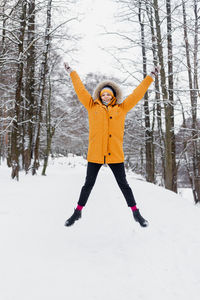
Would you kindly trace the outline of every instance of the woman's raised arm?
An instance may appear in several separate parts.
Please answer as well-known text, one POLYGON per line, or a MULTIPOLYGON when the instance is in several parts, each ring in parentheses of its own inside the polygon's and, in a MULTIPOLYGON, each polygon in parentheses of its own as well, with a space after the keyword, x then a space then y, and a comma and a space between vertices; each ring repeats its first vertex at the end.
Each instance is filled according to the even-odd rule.
POLYGON ((160 70, 160 66, 156 66, 158 67, 154 67, 149 76, 148 74, 144 79, 134 90, 123 102, 121 105, 122 108, 127 112, 133 108, 144 96, 150 85, 153 81, 155 77, 156 76, 157 76, 160 70))
POLYGON ((64 65, 66 71, 67 71, 71 78, 73 85, 75 91, 79 100, 85 107, 87 109, 93 105, 94 103, 92 97, 85 87, 76 71, 72 70, 68 63, 65 62, 64 65))

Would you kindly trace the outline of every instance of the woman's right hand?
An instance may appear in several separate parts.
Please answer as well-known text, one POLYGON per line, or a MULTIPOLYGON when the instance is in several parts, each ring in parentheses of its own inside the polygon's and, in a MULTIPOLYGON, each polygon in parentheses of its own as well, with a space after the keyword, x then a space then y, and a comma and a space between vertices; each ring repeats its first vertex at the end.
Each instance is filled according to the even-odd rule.
POLYGON ((70 74, 72 71, 72 69, 71 68, 67 62, 64 62, 64 66, 66 71, 70 74))
POLYGON ((151 72, 150 71, 150 75, 154 80, 157 75, 158 77, 158 73, 159 74, 161 69, 160 65, 156 65, 158 66, 154 66, 151 72))

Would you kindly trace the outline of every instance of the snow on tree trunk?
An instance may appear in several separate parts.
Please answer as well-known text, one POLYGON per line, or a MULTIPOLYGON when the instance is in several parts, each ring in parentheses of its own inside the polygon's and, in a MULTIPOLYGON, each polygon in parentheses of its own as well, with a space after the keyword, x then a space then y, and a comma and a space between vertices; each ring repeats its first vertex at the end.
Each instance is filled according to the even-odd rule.
POLYGON ((52 126, 51 121, 51 94, 52 96, 51 86, 50 77, 49 79, 49 93, 48 100, 46 108, 46 137, 47 135, 46 142, 46 147, 45 151, 44 162, 42 172, 43 177, 45 174, 46 176, 46 170, 48 163, 48 159, 50 154, 51 148, 52 139, 54 135, 56 126, 52 126))
POLYGON ((15 177, 18 181, 19 175, 19 159, 21 143, 21 138, 20 133, 21 127, 20 123, 21 119, 21 112, 22 92, 23 67, 23 58, 24 36, 26 24, 26 8, 27 4, 26 1, 22 1, 21 6, 20 26, 18 40, 19 38, 18 47, 18 62, 16 78, 16 84, 15 101, 14 116, 12 128, 11 139, 11 161, 12 171, 11 176, 14 180, 15 177))
POLYGON ((27 31, 28 39, 27 61, 26 68, 26 91, 25 89, 26 97, 26 101, 24 107, 26 107, 24 116, 24 120, 26 120, 24 127, 24 143, 23 160, 25 172, 27 173, 30 167, 31 161, 31 149, 33 134, 33 126, 35 115, 34 107, 35 105, 35 70, 36 56, 35 52, 36 52, 34 41, 35 37, 35 0, 30 0, 28 3, 28 33, 27 31))
POLYGON ((44 42, 44 49, 43 56, 41 64, 40 83, 39 88, 39 93, 37 107, 36 122, 35 126, 33 139, 32 146, 33 159, 32 172, 33 176, 36 172, 39 166, 39 152, 40 134, 40 130, 42 118, 42 110, 43 106, 45 89, 46 85, 46 78, 48 71, 48 56, 50 45, 50 38, 51 16, 51 6, 52 0, 49 0, 47 6, 47 16, 45 33, 44 42))
MULTIPOLYGON (((154 152, 153 131, 151 127, 150 121, 149 102, 148 96, 148 92, 146 92, 144 98, 144 105, 145 125, 145 144, 146 164, 146 180, 149 182, 155 183, 155 165, 154 152)), ((146 53, 145 40, 145 36, 144 31, 145 33, 145 28, 144 23, 142 19, 143 18, 141 10, 141 1, 139 1, 139 7, 138 16, 140 25, 141 33, 141 45, 142 49, 143 65, 143 77, 145 78, 147 74, 147 62, 146 53)))
POLYGON ((176 146, 175 142, 174 123, 174 85, 173 64, 173 52, 172 31, 171 4, 171 0, 166 0, 167 23, 167 31, 168 65, 168 98, 169 96, 168 104, 166 108, 166 112, 167 118, 166 122, 170 124, 166 124, 169 129, 169 130, 165 132, 167 133, 168 137, 166 141, 166 145, 169 145, 168 154, 167 154, 170 158, 169 157, 169 161, 171 161, 170 172, 172 176, 172 180, 169 184, 174 192, 177 192, 177 176, 176 155, 176 146))
POLYGON ((160 77, 161 75, 161 87, 164 105, 165 117, 165 170, 164 179, 166 188, 176 192, 177 190, 176 184, 177 180, 175 174, 174 169, 176 169, 176 163, 174 157, 175 153, 174 134, 174 116, 173 103, 173 99, 169 98, 169 96, 166 84, 166 78, 164 60, 162 41, 160 21, 158 4, 157 0, 153 1, 154 5, 155 19, 156 26, 157 42, 159 62, 161 66, 160 77))
POLYGON ((197 127, 197 108, 198 86, 197 80, 198 76, 198 60, 197 56, 198 52, 198 25, 197 6, 197 2, 198 1, 194 0, 194 13, 195 17, 194 40, 194 54, 193 52, 194 61, 193 72, 192 67, 190 55, 190 46, 188 36, 187 20, 186 15, 186 10, 185 3, 186 2, 182 1, 183 21, 184 25, 183 30, 184 28, 184 36, 187 64, 190 95, 191 106, 192 128, 191 134, 192 138, 192 169, 189 164, 189 160, 186 161, 187 165, 188 173, 192 187, 193 194, 195 203, 200 202, 200 187, 199 189, 200 183, 200 149, 198 132, 197 127), (194 74, 192 77, 192 73, 194 74))
MULTIPOLYGON (((161 100, 160 85, 159 78, 157 75, 154 82, 155 84, 155 90, 156 110, 156 116, 158 131, 158 138, 159 144, 158 142, 160 154, 159 159, 161 159, 162 173, 162 180, 164 180, 165 168, 164 149, 164 147, 165 139, 162 127, 162 119, 161 100)), ((157 53, 155 29, 153 14, 152 7, 150 6, 146 3, 146 9, 149 20, 151 32, 152 50, 153 58, 153 62, 154 66, 158 66, 158 57, 157 53)), ((157 174, 153 175, 156 176, 156 175, 157 174)))

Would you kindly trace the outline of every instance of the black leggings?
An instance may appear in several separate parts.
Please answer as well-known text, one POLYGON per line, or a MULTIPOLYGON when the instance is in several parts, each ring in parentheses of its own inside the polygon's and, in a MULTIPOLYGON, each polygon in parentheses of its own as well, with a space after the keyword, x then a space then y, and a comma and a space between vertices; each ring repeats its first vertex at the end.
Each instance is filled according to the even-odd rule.
MULTIPOLYGON (((126 177, 124 165, 124 163, 115 163, 113 164, 108 164, 111 169, 120 188, 126 200, 127 204, 127 205, 131 207, 136 205, 136 203, 131 189, 127 182, 126 177)), ((100 164, 88 162, 86 179, 85 182, 84 186, 82 187, 78 203, 78 205, 83 206, 85 206, 87 202, 89 196, 94 185, 99 171, 102 165, 103 164, 100 164)))

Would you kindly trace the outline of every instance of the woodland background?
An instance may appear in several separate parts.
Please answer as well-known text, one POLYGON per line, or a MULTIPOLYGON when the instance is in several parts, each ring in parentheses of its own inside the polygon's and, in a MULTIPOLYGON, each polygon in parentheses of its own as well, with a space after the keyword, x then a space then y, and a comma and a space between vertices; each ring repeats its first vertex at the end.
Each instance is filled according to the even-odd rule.
MULTIPOLYGON (((147 181, 161 185, 175 193, 179 187, 192 187, 195 204, 200 202, 200 164, 199 73, 199 18, 200 0, 126 0, 114 1, 117 7, 113 26, 102 26, 100 35, 114 42, 101 44, 101 49, 114 63, 115 72, 108 77, 101 73, 88 72, 82 79, 88 90, 92 93, 99 81, 106 79, 114 80, 123 87, 125 98, 148 73, 153 65, 161 64, 160 75, 151 86, 144 98, 127 116, 125 127, 124 147, 126 160, 126 167, 145 177, 147 181)), ((36 175, 40 164, 44 166, 41 174, 45 175, 49 156, 67 155, 71 153, 86 157, 88 141, 88 129, 87 112, 79 102, 73 90, 69 76, 64 72, 63 61, 69 59, 76 66, 81 58, 79 45, 84 36, 75 30, 73 24, 85 18, 79 12, 80 1, 0 0, 0 159, 5 160, 11 171, 11 178, 19 179, 20 170, 36 175)))

